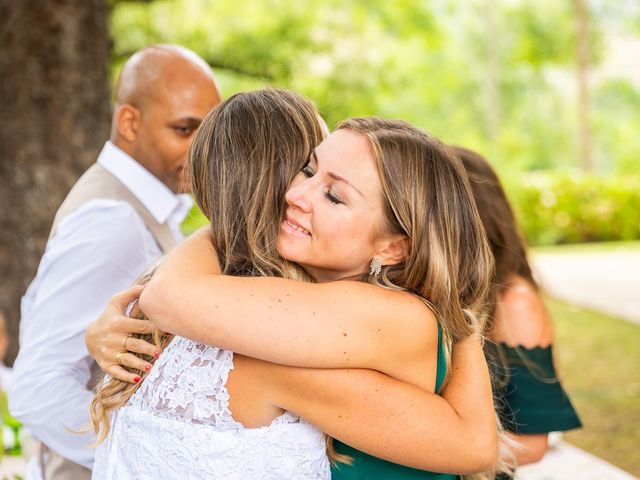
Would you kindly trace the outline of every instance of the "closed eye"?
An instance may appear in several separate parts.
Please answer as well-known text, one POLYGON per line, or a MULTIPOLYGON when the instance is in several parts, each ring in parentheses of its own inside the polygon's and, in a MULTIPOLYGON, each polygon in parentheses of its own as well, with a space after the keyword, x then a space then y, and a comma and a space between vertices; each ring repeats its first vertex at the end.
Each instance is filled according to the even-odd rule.
POLYGON ((315 173, 311 168, 309 164, 308 162, 306 166, 302 168, 301 172, 305 175, 305 177, 309 178, 313 177, 315 173))
POLYGON ((330 191, 326 191, 324 194, 327 199, 333 204, 338 205, 343 204, 343 202, 333 195, 332 195, 330 191))

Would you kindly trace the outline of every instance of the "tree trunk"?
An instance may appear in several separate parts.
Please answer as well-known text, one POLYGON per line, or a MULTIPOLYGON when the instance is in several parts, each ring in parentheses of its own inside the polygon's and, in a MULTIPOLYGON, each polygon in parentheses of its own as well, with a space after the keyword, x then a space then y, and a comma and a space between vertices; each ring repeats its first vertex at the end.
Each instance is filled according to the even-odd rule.
POLYGON ((47 239, 54 213, 77 178, 95 159, 102 144, 108 136, 110 111, 108 68, 110 45, 108 30, 108 9, 106 0, 34 0, 28 1, 0 0, 0 179, 0 277, 2 281, 0 292, 0 308, 6 313, 11 341, 7 361, 11 364, 16 355, 20 299, 35 273, 47 239))
POLYGON ((493 142, 499 134, 501 106, 500 97, 500 63, 499 34, 497 24, 497 2, 494 0, 485 0, 485 35, 486 57, 485 94, 485 120, 487 135, 489 139, 493 142))
POLYGON ((590 124, 589 103, 589 87, 588 83, 589 63, 589 35, 588 28, 589 18, 588 7, 585 0, 574 0, 574 6, 576 25, 576 52, 578 95, 578 131, 580 164, 585 172, 590 172, 593 168, 592 140, 590 124))

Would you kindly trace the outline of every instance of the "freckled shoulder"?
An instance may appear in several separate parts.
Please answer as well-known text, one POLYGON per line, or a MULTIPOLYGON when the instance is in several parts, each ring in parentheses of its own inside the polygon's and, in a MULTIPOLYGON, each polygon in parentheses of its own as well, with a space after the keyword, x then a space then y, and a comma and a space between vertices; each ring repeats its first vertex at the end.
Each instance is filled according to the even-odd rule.
POLYGON ((391 305, 392 315, 389 324, 389 329, 394 328, 404 337, 406 342, 414 342, 418 345, 426 346, 434 345, 437 340, 438 333, 436 316, 423 299, 407 292, 394 291, 384 289, 384 299, 391 305))

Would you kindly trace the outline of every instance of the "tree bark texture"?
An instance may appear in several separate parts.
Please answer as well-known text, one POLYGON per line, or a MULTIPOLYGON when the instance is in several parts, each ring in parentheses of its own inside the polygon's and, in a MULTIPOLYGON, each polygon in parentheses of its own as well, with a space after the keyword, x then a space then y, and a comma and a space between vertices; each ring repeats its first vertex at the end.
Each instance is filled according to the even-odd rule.
POLYGON ((103 143, 108 136, 110 111, 108 67, 110 44, 108 29, 108 9, 106 0, 0 0, 0 279, 0 307, 5 313, 12 342, 6 360, 11 365, 18 348, 17 337, 20 299, 34 275, 44 248, 55 212, 74 182, 95 159, 103 143))

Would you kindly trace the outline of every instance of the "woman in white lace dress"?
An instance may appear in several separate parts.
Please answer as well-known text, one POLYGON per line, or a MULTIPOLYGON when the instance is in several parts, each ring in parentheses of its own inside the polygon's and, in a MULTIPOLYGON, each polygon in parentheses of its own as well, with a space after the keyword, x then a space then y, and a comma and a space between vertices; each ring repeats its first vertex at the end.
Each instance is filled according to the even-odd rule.
MULTIPOLYGON (((99 449, 93 478, 147 478, 160 475, 164 478, 325 478, 329 475, 321 432, 285 410, 302 412, 331 434, 349 441, 349 430, 336 426, 345 422, 329 408, 320 414, 309 411, 308 405, 316 405, 324 399, 306 398, 290 382, 301 374, 294 369, 271 364, 177 337, 162 355, 143 384, 126 405, 113 415, 110 435, 99 449)), ((368 260, 362 268, 362 258, 373 258, 382 265, 384 281, 398 277, 392 266, 403 263, 411 248, 405 234, 385 232, 385 211, 379 178, 366 143, 358 141, 357 124, 347 125, 336 139, 317 150, 288 194, 289 209, 282 225, 280 251, 289 249, 289 258, 298 260, 317 281, 337 280, 344 277, 367 276, 368 260), (317 210, 345 203, 358 193, 365 200, 359 208, 358 223, 346 223, 349 243, 339 244, 345 232, 331 232, 331 222, 324 224, 321 216, 314 223, 314 235, 337 241, 300 248, 298 239, 306 240, 311 232, 292 216, 290 210, 304 210, 306 178, 312 179, 319 168, 319 157, 329 164, 336 150, 347 151, 354 163, 345 170, 341 161, 333 165, 345 177, 329 172, 356 192, 341 192, 342 201, 332 189, 320 190, 317 199, 328 203, 317 210), (346 177, 356 178, 352 185, 346 177)), ((243 200, 258 191, 260 203, 279 203, 278 179, 291 178, 290 172, 273 170, 289 168, 277 156, 262 164, 246 156, 231 169, 222 157, 234 148, 223 149, 218 143, 241 147, 244 140, 217 129, 226 122, 238 132, 251 128, 275 112, 274 107, 243 120, 226 109, 229 103, 221 105, 204 123, 191 151, 191 159, 212 159, 192 163, 195 195, 204 211, 212 214, 214 241, 223 273, 242 276, 293 276, 294 266, 274 262, 272 238, 273 220, 261 217, 262 223, 244 225, 246 239, 234 235, 236 218, 250 218, 257 202, 243 200), (235 196, 229 194, 229 178, 237 181, 235 196), (238 242, 257 247, 237 251, 238 242), (253 180, 242 189, 237 186, 247 177, 253 180), (228 210, 234 207, 241 210, 234 217, 228 210), (255 256, 260 250, 273 255, 255 256), (224 185, 227 190, 207 187, 224 185), (219 156, 210 155, 217 147, 219 156)), ((370 367, 431 392, 435 383, 438 330, 432 311, 410 294, 361 285, 374 290, 381 301, 369 303, 383 320, 388 353, 408 352, 406 356, 383 358, 378 353, 385 342, 382 333, 370 348, 370 323, 345 325, 335 364, 323 360, 311 346, 291 344, 289 331, 282 330, 282 341, 289 344, 292 357, 300 358, 300 348, 306 349, 311 367, 370 367), (406 332, 396 335, 388 335, 397 330, 386 331, 396 320, 402 319, 406 332)), ((477 272, 462 280, 476 290, 459 293, 455 284, 448 298, 434 302, 436 308, 453 312, 445 303, 466 300, 466 306, 476 306, 483 293, 482 262, 489 263, 479 229, 472 223, 468 234, 476 235, 475 251, 466 256, 474 258, 477 272)), ((490 455, 474 453, 455 462, 447 458, 429 458, 429 467, 458 471, 473 470, 471 463, 486 465, 490 455)), ((196 237, 166 265, 192 267, 201 257, 189 258, 188 250, 202 241, 196 237)), ((472 328, 463 317, 461 323, 443 326, 445 338, 457 340, 468 336, 472 328)), ((253 355, 256 341, 231 336, 218 344, 235 343, 234 350, 253 355)), ((281 129, 285 116, 297 117, 288 109, 268 125, 275 133, 281 129)), ((259 151, 277 151, 283 145, 272 135, 259 151)), ((378 454, 371 438, 349 442, 378 454)), ((274 336, 279 332, 267 310, 261 313, 274 336)), ((390 122, 389 126, 414 136, 417 132, 404 124, 390 122)), ((276 361, 291 363, 284 348, 276 346, 276 361)), ((439 143, 432 146, 444 162, 452 161, 439 143)), ((123 360, 145 370, 145 362, 125 355, 123 360)), ((424 281, 404 287, 422 295, 424 281)), ((472 202, 462 208, 472 221, 476 216, 472 202)), ((426 465, 405 452, 406 464, 426 465)), ((482 401, 487 404, 481 378, 477 383, 482 401)), ((262 323, 260 318, 243 318, 241 313, 236 320, 262 323)), ((396 459, 392 447, 384 446, 386 456, 396 459)), ((238 304, 229 296, 223 310, 231 303, 238 312, 238 304)), ((318 341, 328 347, 324 332, 319 332, 318 341)), ((483 436, 491 452, 492 434, 483 436)), ((450 429, 456 430, 455 419, 448 415, 450 429)), ((425 279, 434 273, 423 265, 425 279)), ((126 346, 144 348, 132 340, 126 346)), ((462 199, 469 197, 462 183, 462 199)), ((320 371, 326 380, 333 372, 320 371)), ((370 290, 358 290, 363 295, 370 295, 370 290)), ((425 135, 420 142, 434 141, 425 135)), ((425 263, 419 256, 411 261, 425 263)), ((322 326, 335 330, 336 324, 322 326)), ((369 277, 376 282, 375 270, 369 277)), ((457 446, 460 451, 470 446, 457 446)))

